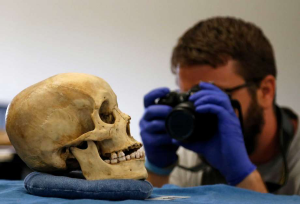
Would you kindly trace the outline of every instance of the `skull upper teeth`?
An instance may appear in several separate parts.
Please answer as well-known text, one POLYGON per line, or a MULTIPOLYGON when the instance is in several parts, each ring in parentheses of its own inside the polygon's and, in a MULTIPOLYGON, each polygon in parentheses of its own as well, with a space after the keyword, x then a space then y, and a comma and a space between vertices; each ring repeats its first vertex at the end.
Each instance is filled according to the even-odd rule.
POLYGON ((134 159, 136 156, 136 152, 134 152, 130 154, 131 159, 134 159))
POLYGON ((122 151, 119 151, 118 154, 119 159, 120 157, 124 157, 125 155, 126 154, 122 151))
POLYGON ((116 153, 112 153, 111 156, 111 160, 119 158, 118 157, 116 153))
POLYGON ((136 154, 136 158, 140 158, 140 152, 137 152, 136 154))
POLYGON ((140 156, 143 157, 144 155, 144 153, 141 149, 140 151, 140 156))

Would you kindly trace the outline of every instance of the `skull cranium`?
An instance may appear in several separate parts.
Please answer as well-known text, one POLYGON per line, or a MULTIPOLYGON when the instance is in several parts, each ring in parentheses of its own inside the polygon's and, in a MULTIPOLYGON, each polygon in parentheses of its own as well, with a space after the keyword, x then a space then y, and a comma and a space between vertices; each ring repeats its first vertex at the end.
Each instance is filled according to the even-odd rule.
POLYGON ((75 73, 68 73, 66 74, 61 74, 51 77, 24 90, 13 99, 8 110, 6 121, 6 129, 9 137, 18 154, 29 167, 35 170, 43 172, 66 172, 74 170, 81 169, 85 178, 89 180, 106 179, 145 179, 147 176, 147 172, 144 166, 144 153, 138 149, 143 145, 131 137, 129 126, 130 117, 119 110, 116 96, 107 82, 102 79, 92 75, 75 73))

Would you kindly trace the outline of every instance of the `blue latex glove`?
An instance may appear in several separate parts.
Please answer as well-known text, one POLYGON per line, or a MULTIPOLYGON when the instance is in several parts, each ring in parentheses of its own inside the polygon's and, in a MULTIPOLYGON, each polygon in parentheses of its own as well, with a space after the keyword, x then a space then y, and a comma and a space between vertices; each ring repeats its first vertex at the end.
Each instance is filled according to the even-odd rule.
POLYGON ((228 95, 217 87, 209 83, 201 82, 199 85, 201 90, 191 96, 189 100, 193 102, 197 113, 211 113, 217 115, 218 119, 218 129, 215 135, 208 141, 204 142, 184 143, 173 140, 174 144, 180 145, 197 153, 203 155, 208 162, 214 167, 220 171, 230 185, 235 185, 239 183, 247 176, 256 169, 255 165, 251 163, 247 153, 239 120, 236 115, 231 105, 228 95))
POLYGON ((149 92, 144 98, 145 113, 140 121, 140 132, 144 147, 146 155, 146 168, 151 171, 158 174, 162 174, 166 175, 170 173, 172 169, 170 171, 162 172, 158 169, 161 168, 165 168, 171 166, 177 162, 178 158, 176 152, 178 148, 178 145, 173 144, 171 137, 167 134, 165 126, 165 120, 167 116, 171 111, 172 107, 165 105, 161 105, 155 104, 155 99, 163 97, 171 91, 167 88, 159 88, 149 92), (149 166, 153 165, 160 168, 153 169, 149 166))

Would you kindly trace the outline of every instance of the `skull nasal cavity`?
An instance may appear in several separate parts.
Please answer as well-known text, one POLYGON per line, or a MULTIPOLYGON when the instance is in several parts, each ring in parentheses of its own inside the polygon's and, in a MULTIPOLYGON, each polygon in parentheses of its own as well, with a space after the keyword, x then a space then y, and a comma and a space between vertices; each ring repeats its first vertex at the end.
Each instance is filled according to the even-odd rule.
POLYGON ((115 122, 115 118, 113 114, 109 109, 109 105, 108 101, 104 101, 101 106, 99 112, 100 117, 102 121, 109 124, 113 124, 115 122))
POLYGON ((131 136, 130 130, 130 126, 128 121, 126 128, 126 132, 128 136, 131 136))

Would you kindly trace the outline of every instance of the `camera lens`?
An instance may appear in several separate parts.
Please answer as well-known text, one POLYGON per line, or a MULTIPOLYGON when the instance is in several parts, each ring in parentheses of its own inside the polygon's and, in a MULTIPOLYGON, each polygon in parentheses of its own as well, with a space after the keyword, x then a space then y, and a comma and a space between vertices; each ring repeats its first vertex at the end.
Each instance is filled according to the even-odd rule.
POLYGON ((193 133, 195 128, 195 117, 193 109, 193 105, 188 102, 187 103, 183 103, 173 109, 173 110, 168 116, 166 120, 166 128, 168 132, 169 135, 173 138, 179 141, 183 141, 188 139, 193 133))
POLYGON ((210 139, 214 135, 218 125, 217 116, 213 114, 202 114, 196 113, 194 109, 194 105, 190 102, 184 102, 175 107, 171 112, 166 119, 166 128, 169 135, 173 138, 179 141, 189 142, 202 141, 206 141, 210 139))

